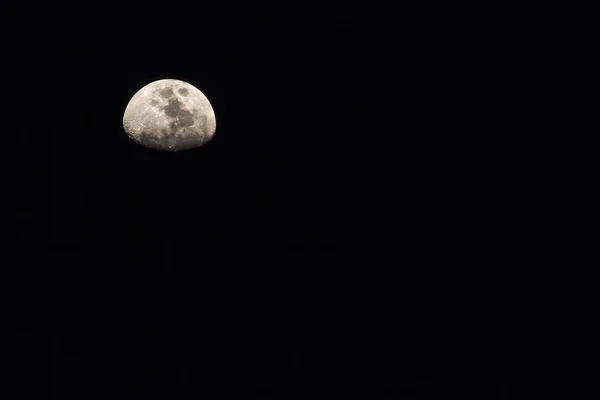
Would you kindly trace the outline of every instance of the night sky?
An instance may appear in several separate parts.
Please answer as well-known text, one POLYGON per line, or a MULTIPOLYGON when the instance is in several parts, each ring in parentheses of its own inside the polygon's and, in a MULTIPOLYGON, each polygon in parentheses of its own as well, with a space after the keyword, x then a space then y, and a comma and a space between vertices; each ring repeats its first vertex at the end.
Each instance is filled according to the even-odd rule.
MULTIPOLYGON (((4 118, 3 187, 5 280, 10 298, 9 324, 14 332, 17 399, 347 399, 399 399, 448 398, 474 387, 469 379, 445 381, 455 362, 457 316, 443 306, 450 292, 442 282, 449 277, 438 257, 452 254, 453 246, 431 247, 435 238, 452 230, 433 228, 449 207, 435 207, 435 197, 423 194, 445 179, 420 180, 433 166, 420 160, 404 132, 409 125, 376 128, 367 81, 371 68, 367 1, 194 2, 48 3, 18 1, 2 16, 5 84, 1 99, 4 118), (175 153, 152 151, 136 144, 123 132, 122 119, 126 104, 139 89, 154 80, 176 78, 196 86, 208 97, 216 113, 217 129, 213 140, 201 148, 175 153), (404 145, 391 152, 381 140, 396 135, 404 145), (404 160, 400 167, 392 169, 396 157, 404 160), (391 192, 400 192, 399 200, 391 200, 391 192)), ((504 386, 492 386, 482 398, 498 397, 504 386)))

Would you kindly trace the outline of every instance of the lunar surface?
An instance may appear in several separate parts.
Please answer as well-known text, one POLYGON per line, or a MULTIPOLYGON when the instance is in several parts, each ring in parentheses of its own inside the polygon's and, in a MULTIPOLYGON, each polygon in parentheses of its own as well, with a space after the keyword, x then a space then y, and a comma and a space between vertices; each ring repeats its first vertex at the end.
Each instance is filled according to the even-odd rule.
POLYGON ((136 93, 129 102, 126 108, 123 119, 123 127, 128 136, 136 142, 144 146, 158 150, 173 151, 185 150, 201 146, 213 138, 216 128, 216 120, 214 111, 211 104, 203 93, 192 85, 183 81, 172 79, 163 79, 151 83, 145 86, 136 93))

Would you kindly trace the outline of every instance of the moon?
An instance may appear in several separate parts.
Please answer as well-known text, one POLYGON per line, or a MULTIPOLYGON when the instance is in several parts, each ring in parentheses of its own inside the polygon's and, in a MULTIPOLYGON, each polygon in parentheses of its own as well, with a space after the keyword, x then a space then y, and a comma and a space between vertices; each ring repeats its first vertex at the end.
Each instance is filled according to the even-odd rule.
POLYGON ((179 151, 200 147, 212 139, 216 130, 216 119, 214 111, 208 99, 199 89, 184 81, 173 79, 163 79, 152 82, 140 89, 130 100, 125 110, 123 118, 123 127, 128 136, 137 143, 143 146, 157 150, 168 151, 179 151))

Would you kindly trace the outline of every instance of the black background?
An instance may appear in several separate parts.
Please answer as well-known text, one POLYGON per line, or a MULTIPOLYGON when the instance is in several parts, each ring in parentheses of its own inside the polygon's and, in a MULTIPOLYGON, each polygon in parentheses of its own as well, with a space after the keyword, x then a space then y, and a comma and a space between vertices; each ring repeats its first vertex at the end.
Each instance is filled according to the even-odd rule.
MULTIPOLYGON (((273 399, 397 399, 444 398, 475 390, 483 399, 503 395, 498 371, 488 371, 483 391, 477 392, 481 380, 466 376, 449 379, 464 361, 459 344, 469 340, 486 346, 485 333, 503 329, 481 318, 498 310, 490 306, 464 320, 459 308, 476 298, 449 284, 474 277, 450 266, 477 261, 477 250, 462 259, 450 238, 455 232, 446 221, 454 217, 451 200, 438 203, 439 195, 452 196, 460 184, 449 175, 430 175, 435 166, 419 146, 433 139, 410 139, 418 130, 398 117, 395 125, 376 130, 368 86, 371 45, 367 1, 96 3, 41 3, 22 0, 4 14, 4 91, 3 208, 6 212, 5 229, 6 290, 11 294, 9 323, 15 333, 17 399, 163 399, 273 399), (142 86, 164 77, 184 80, 199 88, 211 100, 218 121, 215 138, 202 148, 176 153, 157 152, 135 145, 122 130, 122 115, 129 100, 142 86), (400 136, 404 147, 392 152, 382 144, 382 136, 400 136)), ((490 289, 488 276, 479 275, 482 293, 490 289)))

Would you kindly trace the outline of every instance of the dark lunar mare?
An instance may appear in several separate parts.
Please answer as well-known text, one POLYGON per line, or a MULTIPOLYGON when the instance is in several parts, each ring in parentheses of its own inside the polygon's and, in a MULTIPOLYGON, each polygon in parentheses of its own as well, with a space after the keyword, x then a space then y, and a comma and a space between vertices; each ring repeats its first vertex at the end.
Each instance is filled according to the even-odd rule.
POLYGON ((164 98, 169 98, 175 95, 172 89, 173 88, 167 88, 159 91, 159 95, 164 98))
POLYGON ((182 104, 178 99, 169 99, 168 103, 163 109, 166 115, 172 118, 176 117, 184 110, 181 108, 182 104))
POLYGON ((170 123, 170 127, 173 132, 177 132, 182 128, 192 126, 194 123, 194 117, 193 113, 182 108, 183 103, 182 103, 177 99, 169 99, 168 103, 163 109, 166 115, 174 119, 176 119, 170 123))

